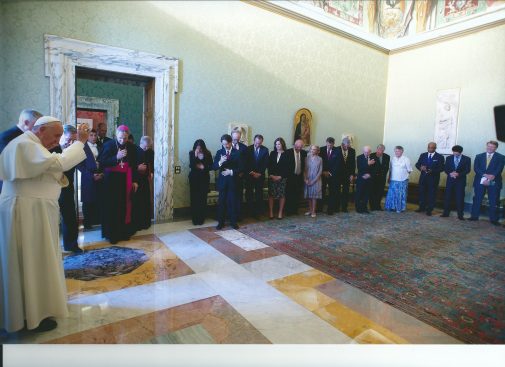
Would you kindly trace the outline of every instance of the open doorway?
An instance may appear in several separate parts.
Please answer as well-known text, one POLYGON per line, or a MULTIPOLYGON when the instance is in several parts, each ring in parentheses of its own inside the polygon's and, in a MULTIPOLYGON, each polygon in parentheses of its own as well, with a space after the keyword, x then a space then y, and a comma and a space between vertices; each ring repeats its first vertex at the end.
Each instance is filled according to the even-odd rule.
MULTIPOLYGON (((115 133, 116 127, 123 124, 128 126, 134 139, 133 143, 139 147, 141 136, 149 136, 154 142, 154 87, 155 79, 146 76, 80 67, 76 67, 75 72, 76 109, 75 114, 77 124, 87 124, 99 134, 105 134, 108 138, 115 139, 115 133)), ((77 215, 81 228, 91 229, 100 224, 99 216, 90 220, 90 214, 89 205, 83 205, 83 201, 90 200, 90 191, 94 196, 97 190, 88 190, 89 181, 83 184, 81 172, 76 171, 75 184, 75 195, 77 215)), ((151 209, 154 205, 153 188, 153 180, 149 178, 151 209)), ((96 147, 99 154, 103 147, 99 141, 96 147)), ((155 211, 151 210, 152 219, 155 211)))
POLYGON ((152 90, 145 95, 145 99, 155 101, 146 105, 154 108, 151 112, 145 113, 145 118, 152 118, 154 127, 154 148, 157 153, 154 158, 154 215, 155 223, 173 219, 174 166, 175 154, 174 144, 175 140, 174 128, 176 112, 176 95, 179 90, 179 59, 168 56, 67 38, 45 34, 44 39, 45 61, 45 74, 49 78, 50 114, 63 121, 76 123, 76 68, 83 68, 143 76, 155 79, 151 86, 152 90))

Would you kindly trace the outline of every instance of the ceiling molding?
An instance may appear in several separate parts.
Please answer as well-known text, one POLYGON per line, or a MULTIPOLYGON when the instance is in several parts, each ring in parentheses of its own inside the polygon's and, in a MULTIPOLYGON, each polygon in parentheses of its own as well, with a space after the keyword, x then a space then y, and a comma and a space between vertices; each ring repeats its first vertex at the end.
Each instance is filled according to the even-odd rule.
POLYGON ((354 41, 387 54, 393 54, 426 46, 490 28, 505 24, 505 6, 499 6, 487 12, 474 15, 459 21, 454 22, 435 29, 411 36, 395 39, 385 39, 357 27, 338 20, 315 7, 306 4, 287 1, 277 1, 259 0, 257 1, 246 1, 247 4, 253 5, 287 17, 319 28, 329 32, 354 41))

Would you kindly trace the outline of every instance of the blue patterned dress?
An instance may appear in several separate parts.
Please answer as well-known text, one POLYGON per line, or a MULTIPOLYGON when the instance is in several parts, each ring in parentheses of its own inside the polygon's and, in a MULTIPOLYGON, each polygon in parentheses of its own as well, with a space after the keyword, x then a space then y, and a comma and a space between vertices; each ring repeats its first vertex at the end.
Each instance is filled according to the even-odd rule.
POLYGON ((322 163, 322 158, 318 156, 313 156, 309 154, 306 159, 305 170, 305 178, 311 181, 315 180, 314 184, 309 186, 305 183, 304 192, 304 197, 308 199, 322 199, 322 188, 321 177, 323 164, 322 163))

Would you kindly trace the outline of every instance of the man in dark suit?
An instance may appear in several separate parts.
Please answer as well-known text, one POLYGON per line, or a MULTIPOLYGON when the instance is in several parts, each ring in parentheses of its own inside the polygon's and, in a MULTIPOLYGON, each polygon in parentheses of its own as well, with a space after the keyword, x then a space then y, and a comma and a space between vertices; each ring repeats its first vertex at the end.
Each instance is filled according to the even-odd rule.
POLYGON ((440 174, 444 169, 444 157, 440 154, 436 152, 436 143, 430 142, 427 148, 427 152, 421 154, 416 164, 416 167, 421 173, 419 180, 419 207, 415 212, 426 212, 426 215, 431 216, 435 205, 436 195, 440 179, 440 174))
POLYGON ((370 159, 375 162, 372 166, 372 178, 369 203, 370 205, 370 210, 375 211, 381 211, 381 201, 384 194, 385 183, 389 169, 390 161, 390 156, 383 151, 385 151, 385 147, 382 143, 377 146, 376 152, 370 155, 370 159))
POLYGON ((300 200, 301 199, 304 185, 304 177, 305 161, 308 153, 302 149, 304 144, 302 139, 296 139, 292 148, 288 149, 286 152, 289 163, 289 174, 287 179, 286 194, 286 215, 293 215, 297 213, 300 200))
POLYGON ((349 190, 351 182, 353 181, 356 169, 356 155, 355 150, 351 147, 349 138, 343 138, 341 145, 337 150, 337 165, 338 163, 337 173, 336 208, 338 212, 339 208, 343 212, 348 212, 349 190))
POLYGON ((451 200, 454 193, 457 210, 458 219, 464 220, 463 213, 464 215, 464 201, 466 182, 466 177, 471 169, 471 160, 468 156, 462 155, 463 147, 456 145, 452 147, 453 155, 448 157, 445 162, 445 168, 444 170, 447 175, 444 203, 444 211, 441 217, 449 217, 451 209, 451 200))
POLYGON ((263 212, 263 189, 265 178, 265 172, 268 166, 269 152, 268 148, 262 145, 263 141, 263 136, 258 134, 254 138, 254 144, 249 146, 246 153, 246 166, 245 173, 247 174, 246 179, 246 198, 250 213, 255 217, 257 217, 263 212))
MULTIPOLYGON (((74 179, 76 166, 65 172, 64 173, 69 182, 68 186, 62 188, 58 202, 60 207, 62 236, 63 238, 63 246, 65 251, 76 253, 82 253, 83 251, 78 245, 78 225, 75 202, 74 179)), ((50 150, 50 152, 61 153, 71 145, 77 138, 77 129, 72 125, 67 124, 63 126, 63 139, 62 144, 50 150)))
POLYGON ((214 160, 213 169, 219 171, 219 175, 217 181, 217 188, 219 192, 218 207, 218 221, 217 230, 220 230, 224 227, 226 211, 228 214, 232 228, 238 229, 236 211, 236 194, 237 178, 241 172, 242 166, 240 152, 232 147, 232 139, 230 135, 226 134, 221 137, 222 148, 217 151, 214 160))
MULTIPOLYGON (((26 131, 31 131, 37 119, 43 115, 39 112, 34 110, 29 109, 25 109, 21 111, 17 125, 11 128, 0 133, 0 155, 4 149, 10 141, 11 141, 22 134, 26 131)), ((2 189, 2 182, 0 179, 0 193, 2 189)))
POLYGON ((98 155, 97 140, 97 134, 96 130, 92 129, 89 134, 88 141, 84 146, 84 150, 86 154, 86 159, 76 166, 81 173, 81 197, 83 217, 84 227, 86 229, 91 229, 93 225, 101 223, 98 207, 100 200, 99 194, 102 182, 103 182, 103 174, 99 168, 97 160, 98 155))
MULTIPOLYGON (((335 147, 335 139, 329 136, 326 140, 326 146, 320 148, 320 152, 319 154, 323 161, 322 184, 322 196, 323 198, 322 203, 327 202, 327 215, 333 215, 336 207, 337 173, 338 166, 337 157, 337 150, 335 147), (328 196, 326 193, 328 189, 328 196)), ((337 212, 340 210, 337 207, 337 212)))
MULTIPOLYGON (((237 219, 239 222, 242 218, 242 205, 244 190, 244 182, 245 178, 243 172, 240 172, 236 178, 236 186, 235 190, 237 197, 235 201, 236 207, 236 213, 237 219)), ((236 129, 231 132, 232 142, 232 147, 240 153, 241 166, 245 167, 247 148, 247 146, 241 142, 241 133, 240 129, 236 129)))
POLYGON ((106 136, 107 132, 107 124, 105 123, 99 123, 97 127, 97 131, 98 135, 97 144, 99 151, 101 151, 103 147, 103 145, 108 141, 112 139, 106 136))
POLYGON ((371 188, 372 180, 372 168, 375 162, 370 156, 371 152, 371 147, 366 145, 363 149, 363 153, 357 157, 357 168, 356 191, 356 198, 355 202, 356 206, 356 212, 361 213, 369 214, 367 206, 369 198, 371 188))
POLYGON ((486 148, 486 152, 476 155, 474 162, 474 167, 475 175, 473 184, 474 190, 474 194, 470 221, 476 221, 479 217, 481 204, 484 196, 487 190, 489 202, 489 216, 491 224, 498 225, 498 212, 500 196, 500 192, 502 187, 502 172, 504 168, 505 160, 505 156, 495 151, 498 147, 498 142, 494 141, 489 141, 486 148))

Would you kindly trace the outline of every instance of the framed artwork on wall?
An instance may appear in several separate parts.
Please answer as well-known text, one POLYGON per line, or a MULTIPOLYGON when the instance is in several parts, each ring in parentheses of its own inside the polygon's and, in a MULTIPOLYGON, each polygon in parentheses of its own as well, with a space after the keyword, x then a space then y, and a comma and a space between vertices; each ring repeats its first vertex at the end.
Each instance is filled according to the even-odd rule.
POLYGON ((311 142, 312 119, 312 115, 311 111, 306 108, 300 108, 296 113, 294 117, 294 126, 295 132, 293 141, 298 139, 302 139, 304 143, 304 147, 310 146, 311 142))
POLYGON ((441 154, 452 154, 452 146, 456 145, 457 137, 457 132, 459 108, 460 88, 455 89, 441 90, 437 92, 436 105, 436 115, 434 139, 437 145, 437 151, 441 154))
POLYGON ((241 137, 240 142, 241 142, 246 145, 250 145, 249 126, 246 124, 234 122, 230 123, 228 129, 230 136, 233 131, 240 131, 241 133, 241 137))

